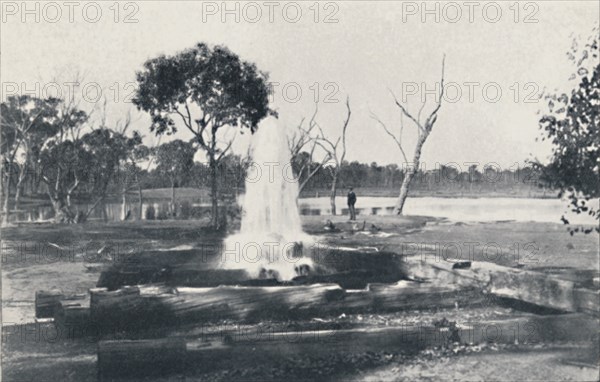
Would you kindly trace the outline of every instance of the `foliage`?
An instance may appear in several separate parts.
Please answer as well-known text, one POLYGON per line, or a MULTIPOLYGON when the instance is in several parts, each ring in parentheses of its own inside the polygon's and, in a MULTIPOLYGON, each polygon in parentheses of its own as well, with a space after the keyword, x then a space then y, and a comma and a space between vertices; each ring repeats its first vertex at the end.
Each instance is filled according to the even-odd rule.
POLYGON ((40 157, 40 161, 43 166, 42 172, 47 184, 57 184, 59 194, 66 194, 66 189, 76 182, 88 181, 88 167, 86 162, 90 159, 87 153, 79 143, 71 140, 61 141, 54 140, 48 143, 44 148, 40 157))
MULTIPOLYGON (((547 93, 544 98, 548 103, 548 110, 541 118, 539 123, 545 139, 552 141, 553 149, 550 164, 546 167, 545 177, 552 180, 561 191, 561 196, 566 194, 573 212, 584 213, 600 218, 599 212, 588 202, 592 199, 600 197, 600 68, 598 52, 598 29, 595 27, 593 34, 585 41, 574 39, 570 50, 567 54, 569 60, 573 62, 575 70, 571 77, 576 83, 570 93, 547 93)), ((580 228, 571 228, 571 233, 577 232, 580 228)), ((563 223, 570 224, 563 216, 563 223)), ((588 229, 583 232, 588 233, 592 230, 588 229)))
POLYGON ((181 52, 174 56, 161 56, 147 61, 144 65, 144 70, 136 74, 139 86, 134 102, 139 108, 148 111, 152 118, 151 130, 160 135, 164 133, 170 134, 177 131, 173 117, 178 114, 187 122, 187 112, 191 113, 192 104, 199 107, 201 116, 191 121, 201 130, 192 130, 201 144, 207 144, 204 133, 209 125, 214 130, 226 125, 235 127, 242 126, 255 130, 259 121, 269 113, 268 98, 267 75, 259 71, 254 64, 243 61, 235 54, 223 46, 210 47, 203 43, 198 43, 195 47, 181 52))
POLYGON ((196 150, 191 143, 180 140, 174 140, 172 141, 161 145, 156 149, 155 160, 157 165, 156 170, 160 175, 169 179, 173 187, 177 184, 181 184, 184 179, 189 175, 189 172, 193 165, 193 159, 196 150))
POLYGON ((135 131, 132 137, 128 137, 122 134, 106 128, 101 128, 84 135, 81 139, 81 146, 85 154, 85 162, 82 164, 87 167, 86 175, 87 179, 93 187, 91 193, 98 196, 106 194, 109 183, 113 180, 113 176, 118 172, 120 164, 126 161, 131 153, 141 144, 141 136, 135 131))
POLYGON ((0 153, 5 154, 23 141, 27 141, 31 150, 39 151, 42 145, 48 137, 55 135, 58 131, 58 127, 54 122, 58 116, 57 106, 61 101, 55 98, 43 99, 37 98, 27 95, 20 96, 10 96, 6 101, 0 104, 2 144, 0 153))

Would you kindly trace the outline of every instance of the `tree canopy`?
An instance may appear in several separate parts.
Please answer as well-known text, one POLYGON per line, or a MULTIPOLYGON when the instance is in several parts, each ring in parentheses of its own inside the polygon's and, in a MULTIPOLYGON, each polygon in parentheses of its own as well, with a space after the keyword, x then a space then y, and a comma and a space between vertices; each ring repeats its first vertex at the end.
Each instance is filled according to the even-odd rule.
POLYGON ((254 64, 242 60, 227 48, 223 46, 210 47, 202 42, 173 56, 162 55, 145 62, 143 70, 137 73, 139 88, 134 102, 139 108, 149 112, 152 118, 151 130, 159 134, 177 132, 173 117, 179 115, 184 123, 197 137, 199 143, 203 146, 209 144, 204 133, 209 126, 213 131, 224 125, 249 127, 254 132, 259 121, 271 112, 268 107, 268 96, 267 75, 259 71, 254 64), (199 108, 200 115, 192 119, 194 105, 199 108))

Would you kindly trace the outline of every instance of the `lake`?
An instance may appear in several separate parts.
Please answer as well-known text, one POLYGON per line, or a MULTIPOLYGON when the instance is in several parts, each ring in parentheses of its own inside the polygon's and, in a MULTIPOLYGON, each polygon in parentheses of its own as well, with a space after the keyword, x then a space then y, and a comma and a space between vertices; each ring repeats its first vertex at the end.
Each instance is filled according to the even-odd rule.
MULTIPOLYGON (((530 221, 560 223, 560 217, 564 214, 571 223, 578 224, 597 224, 590 215, 578 215, 568 212, 568 202, 557 199, 501 198, 473 198, 409 197, 405 204, 404 211, 405 215, 420 215, 444 218, 458 222, 487 222, 511 220, 522 222, 530 221)), ((395 197, 358 197, 356 208, 360 215, 387 215, 393 213, 393 207, 396 201, 395 197)), ((330 213, 329 198, 307 198, 300 201, 301 213, 307 215, 326 215, 330 213)), ((337 197, 336 204, 338 210, 347 215, 346 201, 344 197, 337 197)), ((598 206, 598 199, 595 204, 598 206)))
MULTIPOLYGON (((408 215, 421 215, 447 219, 451 221, 460 222, 526 221, 560 223, 560 216, 565 215, 572 224, 598 224, 588 215, 576 215, 568 212, 567 202, 559 199, 497 198, 471 198, 409 197, 406 202, 404 213, 408 215)), ((396 197, 362 197, 358 194, 357 211, 358 215, 392 215, 396 197)), ((330 215, 329 197, 303 198, 298 201, 301 215, 330 215)), ((43 206, 11 214, 12 221, 42 221, 54 218, 54 212, 50 206, 43 206)), ((90 216, 90 220, 121 221, 121 203, 107 203, 96 208, 90 216)), ((168 218, 169 202, 149 202, 142 205, 142 220, 168 218)), ((206 204, 193 204, 184 202, 178 209, 182 211, 179 215, 185 218, 197 218, 209 213, 211 207, 206 204)), ((337 197, 336 202, 338 213, 348 214, 345 197, 337 197)), ((138 203, 134 200, 127 206, 131 210, 130 219, 136 220, 138 214, 138 203)), ((81 209, 88 208, 83 204, 81 209)), ((241 196, 239 202, 243 201, 241 196)))

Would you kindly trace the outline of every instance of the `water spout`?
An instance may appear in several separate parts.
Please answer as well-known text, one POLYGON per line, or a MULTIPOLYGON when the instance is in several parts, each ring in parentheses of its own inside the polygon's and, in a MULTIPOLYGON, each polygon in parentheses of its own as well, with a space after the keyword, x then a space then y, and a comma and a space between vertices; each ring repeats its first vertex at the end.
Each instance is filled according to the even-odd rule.
POLYGON ((240 232, 229 237, 225 241, 221 257, 221 267, 228 269, 245 269, 251 276, 259 278, 276 278, 280 280, 289 280, 300 274, 304 274, 312 265, 311 260, 302 256, 302 249, 312 243, 311 237, 303 232, 297 204, 298 190, 297 181, 293 175, 285 128, 278 125, 276 118, 268 118, 262 122, 252 138, 251 151, 252 160, 246 179, 246 190, 242 203, 243 209, 240 232))

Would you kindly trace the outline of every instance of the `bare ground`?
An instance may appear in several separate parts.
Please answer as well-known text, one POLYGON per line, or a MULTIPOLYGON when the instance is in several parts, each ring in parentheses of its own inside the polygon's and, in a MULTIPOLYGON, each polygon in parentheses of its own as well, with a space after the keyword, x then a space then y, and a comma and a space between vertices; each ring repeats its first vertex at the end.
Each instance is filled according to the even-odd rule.
MULTIPOLYGON (((185 245, 196 248, 203 243, 213 243, 224 236, 205 230, 205 221, 157 221, 159 222, 91 223, 81 226, 40 225, 3 229, 2 256, 2 326, 14 323, 30 330, 16 335, 5 327, 3 332, 13 334, 3 339, 2 364, 3 380, 48 380, 83 381, 96 379, 95 363, 96 343, 89 339, 72 339, 48 340, 49 334, 34 337, 44 332, 42 327, 22 326, 33 321, 35 290, 60 289, 67 293, 81 293, 94 286, 100 273, 94 264, 115 261, 102 249, 111 248, 110 253, 142 253, 147 249, 166 249, 185 245)), ((582 275, 598 274, 598 234, 571 236, 563 226, 555 224, 503 222, 469 225, 422 217, 389 217, 369 216, 365 221, 349 222, 345 217, 303 216, 305 229, 329 245, 375 248, 410 256, 434 257, 490 261, 505 265, 530 268, 576 280, 582 275), (324 229, 326 218, 332 219, 336 229, 332 231, 324 229)), ((326 359, 314 359, 309 355, 289 360, 288 364, 267 365, 224 371, 218 373, 189 375, 186 380, 259 380, 292 377, 296 379, 331 380, 598 380, 598 369, 589 358, 590 351, 573 344, 549 344, 540 346, 522 345, 507 348, 459 349, 442 349, 437 352, 412 355, 396 354, 355 354, 351 356, 333 355, 326 359)), ((336 321, 361 321, 371 325, 378 325, 387 320, 393 322, 432 319, 440 315, 458 320, 469 315, 486 315, 493 311, 459 310, 437 312, 409 312, 393 316, 349 316, 336 321)))

